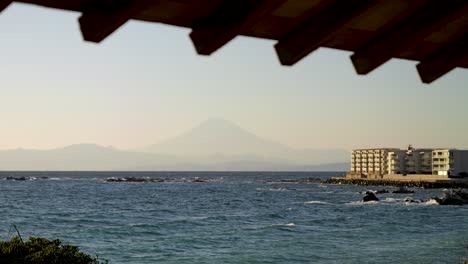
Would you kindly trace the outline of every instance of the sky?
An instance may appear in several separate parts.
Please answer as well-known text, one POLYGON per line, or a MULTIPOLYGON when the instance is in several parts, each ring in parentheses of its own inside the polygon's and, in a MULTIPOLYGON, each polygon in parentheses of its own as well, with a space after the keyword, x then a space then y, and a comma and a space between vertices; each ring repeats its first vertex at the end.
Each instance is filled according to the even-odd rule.
POLYGON ((130 21, 99 45, 83 42, 77 21, 78 13, 60 11, 14 3, 0 15, 1 50, 0 71, 0 149, 50 149, 78 143, 92 143, 124 149, 133 149, 163 141, 176 136, 210 118, 221 118, 231 121, 263 138, 283 143, 296 148, 332 148, 405 147, 408 143, 418 147, 447 147, 468 148, 468 69, 456 69, 430 85, 422 84, 414 66, 417 62, 392 60, 366 76, 357 76, 349 58, 350 52, 321 48, 292 67, 280 66, 273 48, 273 41, 242 37, 237 38, 211 56, 205 57, 197 55, 188 36, 189 30, 160 24, 130 21))

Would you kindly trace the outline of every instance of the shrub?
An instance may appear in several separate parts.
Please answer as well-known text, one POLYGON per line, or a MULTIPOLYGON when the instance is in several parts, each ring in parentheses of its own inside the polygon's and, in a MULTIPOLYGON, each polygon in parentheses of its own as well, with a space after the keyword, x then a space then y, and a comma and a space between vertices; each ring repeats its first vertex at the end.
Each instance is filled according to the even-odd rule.
POLYGON ((79 251, 78 247, 69 245, 62 245, 61 240, 54 240, 52 241, 44 238, 36 237, 30 237, 28 241, 24 242, 18 237, 15 237, 11 239, 12 240, 0 242, 0 263, 19 264, 37 264, 56 263, 79 264, 99 264, 105 262, 100 262, 97 258, 93 258, 90 256, 79 251))

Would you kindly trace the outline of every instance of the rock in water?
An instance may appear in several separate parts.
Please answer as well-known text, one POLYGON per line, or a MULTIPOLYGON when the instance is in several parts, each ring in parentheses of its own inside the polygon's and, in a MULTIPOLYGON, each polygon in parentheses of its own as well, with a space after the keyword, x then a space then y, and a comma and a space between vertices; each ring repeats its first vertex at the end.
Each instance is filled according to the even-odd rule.
POLYGON ((373 192, 367 191, 366 194, 366 196, 364 196, 363 201, 364 202, 375 201, 379 201, 379 200, 373 192))
POLYGON ((468 193, 461 189, 459 190, 454 190, 447 193, 441 198, 437 197, 433 198, 435 200, 441 205, 461 205, 468 204, 468 193))

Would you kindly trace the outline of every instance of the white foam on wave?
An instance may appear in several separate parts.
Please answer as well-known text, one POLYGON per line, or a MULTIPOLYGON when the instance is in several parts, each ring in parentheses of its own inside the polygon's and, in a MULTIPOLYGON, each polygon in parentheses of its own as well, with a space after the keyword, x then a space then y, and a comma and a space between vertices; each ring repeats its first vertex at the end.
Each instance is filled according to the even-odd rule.
POLYGON ((439 203, 434 199, 429 199, 429 200, 423 203, 423 204, 428 205, 439 205, 439 203))
POLYGON ((271 191, 288 191, 288 189, 284 188, 271 188, 267 190, 271 191))
POLYGON ((305 204, 330 204, 330 203, 322 201, 314 200, 310 200, 312 201, 307 201, 303 203, 305 204))
POLYGON ((392 203, 400 202, 403 200, 401 199, 396 198, 388 197, 384 199, 383 202, 392 203))
POLYGON ((297 224, 290 222, 292 223, 273 224, 269 226, 271 227, 295 227, 296 225, 297 224))
POLYGON ((268 188, 270 189, 262 188, 256 188, 257 191, 277 191, 275 192, 280 191, 289 191, 289 189, 283 188, 268 188))
POLYGON ((346 205, 368 205, 377 204, 380 202, 376 201, 371 201, 365 202, 361 200, 359 201, 355 201, 346 203, 346 205))

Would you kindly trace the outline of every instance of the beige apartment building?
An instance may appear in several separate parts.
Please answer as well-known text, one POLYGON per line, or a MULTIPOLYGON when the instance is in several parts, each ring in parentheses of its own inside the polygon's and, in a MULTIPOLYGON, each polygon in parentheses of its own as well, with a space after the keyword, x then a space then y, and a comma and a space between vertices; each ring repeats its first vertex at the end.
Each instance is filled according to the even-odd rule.
POLYGON ((447 176, 468 176, 468 150, 446 149, 436 149, 432 151, 432 174, 436 175, 447 176))
POLYGON ((350 174, 363 175, 381 175, 388 174, 388 155, 390 152, 394 152, 399 149, 385 148, 381 148, 379 149, 363 149, 353 150, 351 157, 351 167, 350 174))
POLYGON ((363 149, 353 150, 351 157, 351 167, 348 173, 350 176, 367 177, 377 177, 385 175, 406 175, 410 174, 427 175, 435 175, 451 177, 462 176, 468 176, 468 150, 444 149, 431 149, 427 148, 421 149, 415 149, 410 145, 407 149, 389 148, 363 149))

